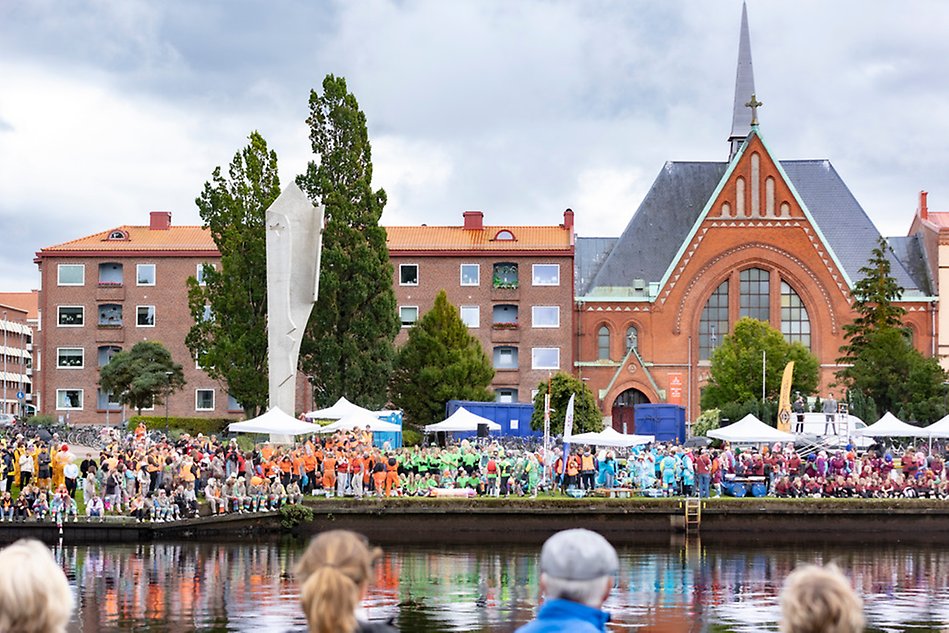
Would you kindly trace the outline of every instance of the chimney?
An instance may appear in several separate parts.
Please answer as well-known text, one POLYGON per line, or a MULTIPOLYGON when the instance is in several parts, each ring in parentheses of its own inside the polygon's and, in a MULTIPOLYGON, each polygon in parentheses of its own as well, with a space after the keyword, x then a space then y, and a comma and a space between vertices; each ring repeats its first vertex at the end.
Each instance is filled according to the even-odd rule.
POLYGON ((168 230, 171 226, 171 212, 161 211, 152 211, 150 214, 150 224, 149 226, 150 230, 168 230))
POLYGON ((919 196, 919 208, 918 210, 920 219, 924 220, 928 220, 928 204, 927 202, 928 192, 924 191, 920 191, 919 196))
POLYGON ((572 231, 574 226, 574 213, 571 208, 567 208, 564 212, 564 220, 563 225, 568 231, 572 231))
POLYGON ((483 230, 483 212, 479 211, 463 211, 464 225, 464 229, 469 230, 483 230))

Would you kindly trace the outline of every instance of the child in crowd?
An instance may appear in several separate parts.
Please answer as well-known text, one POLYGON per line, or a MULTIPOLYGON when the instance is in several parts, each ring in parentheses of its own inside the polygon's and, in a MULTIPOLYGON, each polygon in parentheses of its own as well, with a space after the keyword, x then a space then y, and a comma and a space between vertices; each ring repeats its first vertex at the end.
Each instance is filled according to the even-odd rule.
POLYGON ((86 505, 86 515, 91 519, 98 518, 100 522, 102 521, 105 513, 104 504, 102 497, 95 493, 89 500, 86 505))

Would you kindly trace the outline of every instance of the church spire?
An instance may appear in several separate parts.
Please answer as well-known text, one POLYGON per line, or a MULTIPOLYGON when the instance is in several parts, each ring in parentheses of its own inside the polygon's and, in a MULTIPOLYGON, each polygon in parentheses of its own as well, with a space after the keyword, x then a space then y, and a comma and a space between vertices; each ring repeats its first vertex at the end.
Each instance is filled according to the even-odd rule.
POLYGON ((746 4, 743 3, 742 9, 738 57, 731 133, 728 139, 730 147, 730 158, 736 154, 742 143, 751 129, 751 115, 746 104, 752 98, 755 93, 754 79, 746 4))

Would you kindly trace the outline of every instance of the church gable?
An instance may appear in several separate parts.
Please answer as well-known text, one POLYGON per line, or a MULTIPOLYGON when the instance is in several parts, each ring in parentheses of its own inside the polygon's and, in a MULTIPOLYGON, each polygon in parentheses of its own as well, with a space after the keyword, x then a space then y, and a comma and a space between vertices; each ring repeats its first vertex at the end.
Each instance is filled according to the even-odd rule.
POLYGON ((743 151, 720 191, 718 196, 709 207, 707 218, 725 221, 804 219, 805 214, 797 203, 790 188, 757 134, 753 133, 748 137, 743 151))

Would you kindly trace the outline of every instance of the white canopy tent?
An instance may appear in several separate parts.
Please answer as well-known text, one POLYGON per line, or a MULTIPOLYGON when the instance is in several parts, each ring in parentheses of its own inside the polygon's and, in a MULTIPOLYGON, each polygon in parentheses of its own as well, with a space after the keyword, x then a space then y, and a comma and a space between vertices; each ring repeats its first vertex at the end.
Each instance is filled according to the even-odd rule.
POLYGON ((921 430, 924 434, 930 438, 949 438, 949 414, 929 426, 922 429, 921 430))
POLYGON ((784 432, 767 425, 752 414, 748 414, 739 421, 722 428, 709 431, 706 436, 734 443, 744 443, 755 444, 777 442, 792 442, 796 439, 793 434, 784 432))
POLYGON ((331 433, 341 430, 351 430, 355 429, 362 430, 368 427, 373 432, 393 432, 398 433, 402 431, 402 427, 400 425, 381 420, 372 412, 366 411, 363 413, 357 412, 346 416, 328 425, 319 428, 319 433, 331 433))
POLYGON ((501 431, 501 425, 489 419, 470 412, 463 407, 459 407, 454 413, 445 420, 441 422, 424 426, 425 432, 454 432, 477 431, 479 424, 486 424, 489 431, 501 431))
POLYGON ((619 433, 611 427, 606 427, 602 432, 591 432, 574 435, 564 439, 564 443, 577 444, 583 444, 596 446, 615 447, 627 447, 655 442, 655 437, 651 435, 640 435, 619 433))
POLYGON ((855 430, 855 434, 864 435, 874 437, 924 437, 928 436, 928 430, 908 424, 900 420, 890 412, 886 412, 877 422, 862 429, 855 430))
POLYGON ((316 410, 306 413, 305 417, 310 420, 316 419, 325 420, 338 420, 357 413, 368 414, 376 416, 376 413, 355 404, 349 401, 344 397, 340 397, 335 404, 330 407, 324 409, 316 410))
POLYGON ((263 414, 249 420, 228 424, 229 432, 266 434, 270 435, 273 442, 288 442, 290 437, 319 432, 320 426, 311 423, 301 421, 284 412, 280 408, 273 407, 263 414))

